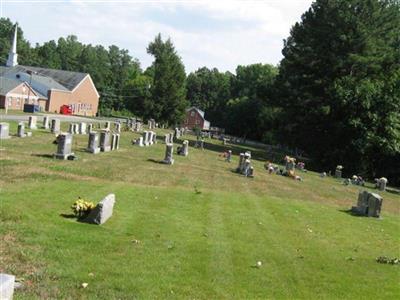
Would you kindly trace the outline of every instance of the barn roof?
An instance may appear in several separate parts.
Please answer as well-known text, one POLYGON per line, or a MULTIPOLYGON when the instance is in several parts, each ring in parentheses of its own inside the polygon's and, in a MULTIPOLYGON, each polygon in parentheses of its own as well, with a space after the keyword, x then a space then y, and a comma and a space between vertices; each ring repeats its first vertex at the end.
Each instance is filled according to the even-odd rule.
POLYGON ((190 111, 194 109, 195 110, 203 117, 201 118, 204 118, 205 112, 196 107, 195 108, 194 106, 189 108, 185 111, 190 111))

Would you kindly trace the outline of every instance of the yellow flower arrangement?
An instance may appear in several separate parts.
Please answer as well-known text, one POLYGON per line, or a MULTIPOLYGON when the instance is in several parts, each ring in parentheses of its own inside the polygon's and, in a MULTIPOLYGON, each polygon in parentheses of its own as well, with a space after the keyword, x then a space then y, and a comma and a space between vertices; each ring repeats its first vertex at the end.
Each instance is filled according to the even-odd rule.
POLYGON ((82 217, 88 214, 95 206, 93 202, 87 201, 83 199, 80 198, 76 201, 75 201, 71 207, 71 210, 72 208, 74 214, 78 217, 82 217))

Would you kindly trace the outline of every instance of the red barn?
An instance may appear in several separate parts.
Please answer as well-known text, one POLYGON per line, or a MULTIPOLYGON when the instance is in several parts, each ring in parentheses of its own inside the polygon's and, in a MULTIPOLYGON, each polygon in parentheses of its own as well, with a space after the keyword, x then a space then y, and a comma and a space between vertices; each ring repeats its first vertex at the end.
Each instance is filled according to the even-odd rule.
POLYGON ((201 110, 195 107, 191 107, 186 110, 186 119, 185 117, 184 127, 186 127, 190 129, 192 129, 196 127, 200 128, 202 130, 209 130, 210 128, 210 122, 206 120, 205 121, 204 115, 205 113, 201 110))

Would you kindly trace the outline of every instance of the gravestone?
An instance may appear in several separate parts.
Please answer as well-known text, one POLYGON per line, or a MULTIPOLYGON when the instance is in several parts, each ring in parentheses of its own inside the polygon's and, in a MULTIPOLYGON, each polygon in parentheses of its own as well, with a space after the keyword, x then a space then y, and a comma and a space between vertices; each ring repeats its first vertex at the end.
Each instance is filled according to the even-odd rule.
POLYGON ((121 123, 117 122, 116 124, 115 122, 115 131, 118 133, 122 132, 121 131, 121 123))
POLYGON ((247 177, 253 177, 254 171, 254 169, 251 163, 251 153, 248 151, 244 152, 246 153, 240 153, 239 159, 239 163, 237 169, 236 167, 236 172, 241 174, 247 177))
POLYGON ((111 123, 112 122, 108 121, 105 123, 105 128, 103 129, 107 130, 110 130, 111 128, 111 123))
POLYGON ((108 194, 104 199, 99 202, 96 206, 89 214, 84 221, 89 223, 96 224, 100 225, 105 223, 112 215, 113 213, 113 208, 116 200, 115 199, 115 194, 108 194))
POLYGON ((51 132, 54 134, 58 134, 60 131, 60 120, 58 119, 52 119, 51 122, 51 132))
POLYGON ((143 134, 143 140, 144 146, 149 146, 149 131, 144 131, 143 134))
POLYGON ((153 145, 153 138, 154 132, 153 131, 149 131, 148 142, 149 145, 153 145))
POLYGON ((74 155, 74 153, 72 153, 72 134, 66 133, 62 133, 57 136, 57 143, 58 141, 57 148, 57 153, 54 154, 55 158, 62 159, 66 160, 70 155, 74 155))
POLYGON ((75 123, 74 126, 74 133, 76 134, 80 134, 79 128, 79 124, 77 123, 75 123))
POLYGON ((31 129, 37 129, 37 117, 35 116, 29 116, 28 127, 31 129))
POLYGON ((363 191, 359 193, 358 197, 357 206, 353 206, 351 210, 353 213, 358 215, 372 217, 380 217, 380 214, 383 200, 381 196, 377 194, 366 191, 363 191))
POLYGON ((111 144, 111 150, 118 150, 119 148, 119 146, 120 134, 114 133, 113 135, 112 133, 111 144))
POLYGON ((337 166, 335 170, 335 177, 338 178, 342 178, 342 171, 343 167, 341 166, 337 166))
POLYGON ((226 160, 227 162, 231 162, 232 152, 231 150, 228 150, 226 156, 226 160))
POLYGON ((243 168, 244 166, 243 167, 244 157, 244 153, 240 153, 239 158, 238 166, 236 170, 238 173, 242 173, 243 168))
POLYGON ((16 276, 8 274, 2 273, 0 273, 0 299, 3 300, 12 300, 14 291, 15 277, 16 276))
POLYGON ((100 152, 99 141, 99 136, 97 132, 93 132, 93 131, 89 133, 89 139, 88 144, 87 151, 91 153, 96 154, 100 152))
POLYGON ((252 167, 250 159, 245 159, 243 165, 243 175, 245 175, 247 177, 251 177, 253 173, 252 171, 252 167))
POLYGON ((169 143, 173 144, 174 142, 174 133, 170 133, 169 136, 169 143))
POLYGON ((177 128, 175 128, 175 136, 178 140, 180 137, 180 130, 177 128))
POLYGON ((296 171, 295 170, 295 161, 292 159, 288 159, 290 160, 287 160, 285 164, 285 168, 288 173, 296 171))
POLYGON ((166 134, 165 135, 164 141, 166 145, 167 144, 170 142, 170 138, 169 135, 171 134, 168 133, 166 134))
POLYGON ((376 179, 376 186, 379 190, 384 191, 386 190, 386 187, 388 182, 387 178, 383 177, 382 177, 378 179, 376 179))
POLYGON ((8 139, 10 138, 9 133, 9 124, 4 122, 0 123, 0 139, 8 139))
POLYGON ((18 125, 18 127, 17 136, 22 138, 26 137, 25 130, 25 126, 24 122, 20 122, 18 125))
POLYGON ((139 137, 137 140, 136 138, 135 145, 141 146, 139 147, 143 147, 144 146, 143 141, 143 137, 139 137))
POLYGON ((49 116, 44 116, 43 119, 43 128, 45 129, 49 129, 49 116))
POLYGON ((155 144, 157 143, 157 137, 156 132, 153 132, 152 139, 152 143, 155 144))
POLYGON ((68 133, 73 134, 74 134, 74 124, 70 123, 69 126, 68 133))
POLYGON ((100 148, 102 152, 109 152, 111 150, 110 141, 110 135, 111 135, 109 131, 107 130, 105 130, 100 133, 100 148))
POLYGON ((189 143, 188 140, 184 140, 182 145, 179 149, 178 151, 178 155, 187 156, 188 156, 189 143))
POLYGON ((161 162, 165 164, 170 164, 171 166, 174 162, 173 155, 173 144, 169 143, 170 144, 166 144, 166 148, 165 157, 161 162))
POLYGON ((142 129, 142 123, 137 121, 135 124, 135 126, 134 131, 137 132, 141 131, 142 129))
POLYGON ((91 123, 89 123, 87 127, 87 132, 89 133, 93 131, 93 124, 91 123))
POLYGON ((81 122, 80 124, 79 122, 79 134, 86 134, 86 130, 87 126, 85 122, 81 122))

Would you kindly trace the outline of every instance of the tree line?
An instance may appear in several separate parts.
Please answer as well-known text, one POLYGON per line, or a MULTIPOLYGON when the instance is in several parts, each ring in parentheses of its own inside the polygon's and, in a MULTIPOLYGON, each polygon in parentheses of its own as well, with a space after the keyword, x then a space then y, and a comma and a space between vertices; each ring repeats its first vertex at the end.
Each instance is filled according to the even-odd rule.
MULTIPOLYGON (((225 128, 227 133, 273 144, 277 143, 302 149, 311 159, 311 167, 321 170, 332 170, 338 163, 345 166, 345 174, 351 175, 355 173, 368 177, 387 176, 392 183, 400 184, 400 5, 397 0, 352 0, 340 1, 316 0, 293 27, 282 49, 283 58, 278 66, 262 63, 236 67, 235 73, 221 72, 217 69, 203 67, 186 75, 183 63, 170 39, 165 40, 159 35, 149 44, 147 50, 154 58, 153 64, 143 71, 139 61, 129 55, 128 51, 114 45, 107 48, 100 45, 84 45, 73 35, 33 46, 23 37, 23 32, 19 28, 18 49, 20 64, 60 69, 90 73, 101 96, 100 114, 130 114, 146 118, 154 118, 168 125, 181 124, 187 107, 196 106, 206 112, 206 117, 212 125, 225 128)), ((8 19, 0 19, 0 58, 6 60, 14 25, 8 19)))

